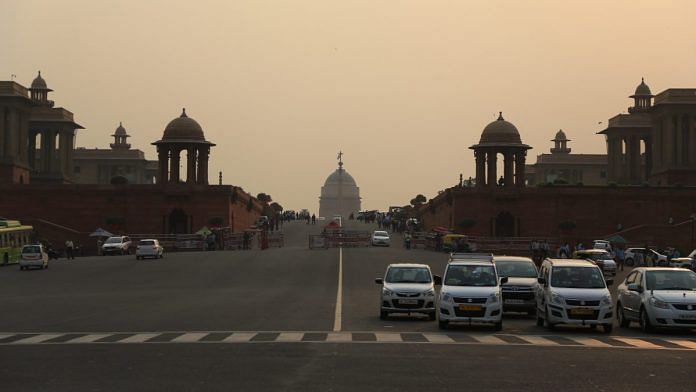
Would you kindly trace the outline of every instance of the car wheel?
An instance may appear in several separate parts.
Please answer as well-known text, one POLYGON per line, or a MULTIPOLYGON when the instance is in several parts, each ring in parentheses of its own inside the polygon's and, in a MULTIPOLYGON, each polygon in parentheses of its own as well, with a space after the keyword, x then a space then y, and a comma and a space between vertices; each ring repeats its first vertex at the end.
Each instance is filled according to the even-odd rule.
POLYGON ((380 320, 386 320, 388 317, 388 312, 384 311, 380 311, 380 320))
POLYGON ((536 321, 536 325, 539 327, 543 327, 544 325, 544 320, 540 315, 538 310, 537 309, 536 321))
POLYGON ((24 266, 20 266, 20 271, 25 269, 25 267, 24 266))
POLYGON ((603 326, 603 330, 605 334, 611 334, 611 333, 613 329, 613 324, 609 323, 611 324, 604 324, 603 326))
POLYGON ((549 319, 549 316, 550 312, 548 306, 546 307, 545 316, 545 323, 548 330, 553 331, 555 330, 555 324, 551 323, 549 319))
POLYGON ((438 328, 442 330, 444 330, 448 329, 449 325, 449 322, 445 320, 439 320, 438 323, 438 328))
POLYGON ((634 265, 634 261, 633 258, 629 258, 625 260, 626 267, 627 266, 632 266, 634 265))
POLYGON ((650 321, 649 317, 645 308, 641 308, 640 315, 640 325, 642 332, 648 333, 654 331, 654 328, 650 322, 650 321))
POLYGON ((494 330, 497 331, 502 331, 503 327, 503 325, 502 320, 494 324, 494 330))
POLYGON ((630 320, 626 319, 624 311, 624 309, 620 301, 617 305, 617 318, 619 325, 619 327, 624 328, 628 328, 630 325, 630 320))

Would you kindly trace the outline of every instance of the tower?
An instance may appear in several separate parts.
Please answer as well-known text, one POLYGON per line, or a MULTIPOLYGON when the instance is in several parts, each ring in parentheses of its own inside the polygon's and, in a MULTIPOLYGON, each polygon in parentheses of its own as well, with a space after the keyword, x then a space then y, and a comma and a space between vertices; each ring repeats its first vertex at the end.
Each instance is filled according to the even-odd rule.
POLYGON ((567 147, 567 142, 571 141, 566 137, 566 135, 562 129, 556 133, 555 137, 552 141, 554 142, 554 148, 551 148, 550 151, 553 154, 569 154, 571 151, 571 149, 567 147))
POLYGON ((114 143, 110 144, 110 147, 114 150, 126 150, 130 149, 131 145, 127 143, 127 138, 130 137, 127 133, 125 128, 123 127, 121 121, 112 137, 114 137, 114 143))

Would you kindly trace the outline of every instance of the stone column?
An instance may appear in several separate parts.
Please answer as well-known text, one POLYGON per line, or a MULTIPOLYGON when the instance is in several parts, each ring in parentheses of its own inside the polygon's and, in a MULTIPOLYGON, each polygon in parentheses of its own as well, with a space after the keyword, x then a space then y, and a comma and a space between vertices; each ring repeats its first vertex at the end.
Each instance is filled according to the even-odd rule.
POLYGON ((645 145, 645 176, 644 180, 647 181, 650 176, 652 172, 653 162, 653 154, 652 137, 647 136, 643 138, 645 145))
POLYGON ((210 151, 208 146, 199 148, 198 153, 198 169, 197 182, 198 184, 207 185, 208 183, 208 169, 209 151, 210 151))
POLYGON ((1 136, 5 137, 4 156, 12 158, 16 149, 14 145, 14 140, 16 137, 17 130, 16 127, 16 115, 15 110, 11 109, 7 112, 7 127, 4 134, 1 136))
POLYGON ((47 129, 41 130, 41 160, 42 168, 41 172, 46 173, 50 173, 52 165, 51 164, 51 151, 53 147, 52 138, 53 140, 53 132, 47 129))
POLYGON ((196 159, 197 161, 196 153, 196 149, 193 147, 187 147, 187 175, 186 184, 196 184, 196 159))
POLYGON ((673 134, 675 139, 673 141, 675 147, 675 151, 676 155, 675 154, 674 160, 675 166, 681 166, 683 162, 683 153, 682 142, 683 138, 682 133, 682 116, 678 115, 675 116, 676 122, 675 126, 677 131, 673 134))
POLYGON ((504 186, 507 187, 513 186, 515 182, 514 173, 514 154, 510 151, 506 151, 504 154, 504 186))
POLYGON ((158 154, 159 176, 157 179, 157 184, 165 184, 169 182, 168 170, 168 166, 169 162, 168 163, 169 153, 168 148, 162 145, 158 145, 158 154))
POLYGON ((20 123, 19 138, 20 149, 19 153, 20 159, 22 163, 28 165, 29 139, 29 135, 30 133, 28 129, 29 122, 28 121, 28 113, 22 113, 22 118, 20 123))
POLYGON ((497 183, 497 153, 494 151, 489 151, 486 153, 487 157, 488 171, 488 175, 487 186, 495 187, 497 183))
POLYGON ((35 170, 35 162, 36 142, 36 138, 37 132, 34 130, 30 130, 29 132, 28 151, 28 156, 27 161, 30 168, 30 169, 35 170))
POLYGON ((525 168, 526 160, 526 151, 520 149, 515 155, 515 183, 517 187, 526 187, 525 181, 525 177, 526 167, 525 168))
POLYGON ((476 186, 481 187, 486 185, 485 170, 486 159, 484 150, 477 149, 479 150, 475 150, 476 172, 476 186))
POLYGON ((173 146, 169 148, 171 152, 170 165, 171 165, 170 172, 170 178, 169 183, 178 183, 180 179, 180 171, 179 167, 180 163, 180 153, 181 151, 179 147, 173 146))
POLYGON ((6 155, 5 148, 5 138, 6 132, 8 132, 9 131, 5 129, 5 125, 7 120, 6 118, 6 114, 7 108, 5 107, 0 106, 0 158, 4 157, 6 155))
POLYGON ((67 158, 66 154, 67 150, 66 146, 67 142, 67 136, 64 129, 58 132, 59 144, 57 152, 56 150, 57 163, 57 167, 58 171, 62 173, 63 177, 67 177, 67 172, 66 168, 67 164, 67 158))

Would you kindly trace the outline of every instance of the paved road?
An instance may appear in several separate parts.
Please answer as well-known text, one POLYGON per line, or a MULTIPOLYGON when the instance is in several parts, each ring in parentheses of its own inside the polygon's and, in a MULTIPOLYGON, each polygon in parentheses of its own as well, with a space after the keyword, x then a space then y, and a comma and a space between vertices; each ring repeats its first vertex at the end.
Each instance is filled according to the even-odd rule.
POLYGON ((226 252, 171 253, 157 261, 137 261, 131 256, 96 257, 53 262, 47 271, 19 271, 17 267, 0 268, 0 384, 11 390, 382 390, 433 388, 444 391, 467 386, 489 389, 534 390, 568 389, 637 390, 658 389, 685 390, 691 386, 690 376, 696 356, 696 335, 682 332, 667 332, 646 336, 634 329, 615 329, 612 336, 582 328, 566 328, 552 333, 535 325, 532 317, 508 314, 500 334, 483 327, 438 331, 436 323, 419 318, 396 317, 383 321, 378 318, 379 287, 374 282, 392 261, 426 262, 438 274, 443 271, 448 256, 427 251, 403 249, 397 241, 391 248, 363 248, 307 250, 307 234, 319 232, 319 226, 294 223, 285 226, 287 247, 280 249, 226 252), (337 303, 340 274, 342 295, 337 303), (40 372, 27 370, 42 363, 40 372))

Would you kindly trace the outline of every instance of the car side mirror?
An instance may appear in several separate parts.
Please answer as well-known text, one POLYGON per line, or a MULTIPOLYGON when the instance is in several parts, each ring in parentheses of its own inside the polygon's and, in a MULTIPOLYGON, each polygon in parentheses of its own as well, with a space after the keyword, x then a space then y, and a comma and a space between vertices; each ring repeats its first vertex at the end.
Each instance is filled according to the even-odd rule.
POLYGON ((641 293, 644 291, 643 287, 638 284, 634 283, 627 285, 627 289, 630 291, 641 293))
POLYGON ((442 277, 438 276, 439 275, 434 275, 433 277, 434 285, 442 285, 442 277))
POLYGON ((500 278, 500 284, 504 284, 508 282, 508 277, 504 277, 500 278))
POLYGON ((546 280, 544 279, 546 278, 541 277, 537 278, 538 283, 544 285, 546 285, 546 280))
POLYGON ((382 285, 383 283, 383 278, 376 278, 375 281, 376 284, 382 285))

